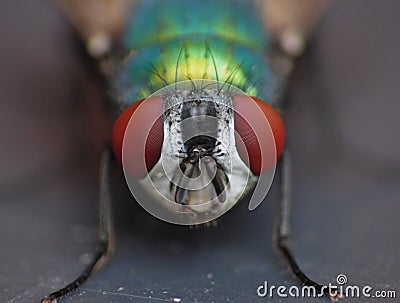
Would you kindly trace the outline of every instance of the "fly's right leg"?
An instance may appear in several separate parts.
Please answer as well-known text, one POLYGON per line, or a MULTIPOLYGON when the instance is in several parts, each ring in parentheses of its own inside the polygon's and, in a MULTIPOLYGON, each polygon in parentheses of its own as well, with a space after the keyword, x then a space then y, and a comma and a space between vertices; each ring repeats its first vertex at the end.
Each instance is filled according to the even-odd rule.
POLYGON ((99 197, 99 235, 97 247, 92 260, 78 277, 73 281, 64 287, 50 294, 42 299, 40 303, 55 303, 60 299, 67 296, 72 292, 76 290, 91 277, 93 273, 102 267, 110 254, 113 246, 113 237, 111 217, 110 181, 110 167, 112 156, 110 148, 107 148, 103 153, 100 165, 99 197))

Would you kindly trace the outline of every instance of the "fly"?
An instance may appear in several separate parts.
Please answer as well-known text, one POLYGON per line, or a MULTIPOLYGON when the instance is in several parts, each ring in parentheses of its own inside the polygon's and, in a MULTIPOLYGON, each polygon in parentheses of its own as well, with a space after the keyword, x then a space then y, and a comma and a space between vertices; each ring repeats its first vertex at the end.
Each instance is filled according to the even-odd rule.
POLYGON ((230 209, 250 191, 254 193, 248 209, 255 209, 263 199, 271 184, 277 166, 282 189, 278 227, 276 233, 276 243, 295 275, 303 285, 315 287, 320 293, 337 299, 325 286, 310 279, 300 270, 287 244, 288 232, 288 176, 289 170, 288 155, 283 152, 285 133, 281 116, 282 101, 277 93, 290 72, 294 59, 303 49, 305 31, 315 18, 316 13, 324 1, 307 0, 294 2, 285 0, 249 1, 241 0, 205 1, 187 0, 139 1, 118 0, 72 1, 61 1, 61 5, 72 22, 80 31, 89 53, 98 60, 101 72, 107 77, 118 112, 111 139, 112 144, 104 153, 101 163, 100 194, 100 232, 98 249, 93 260, 79 277, 67 286, 45 297, 41 303, 55 302, 80 287, 103 262, 110 252, 111 204, 109 177, 110 162, 114 157, 123 168, 129 186, 137 201, 149 212, 162 220, 184 225, 196 225, 213 221, 230 209))

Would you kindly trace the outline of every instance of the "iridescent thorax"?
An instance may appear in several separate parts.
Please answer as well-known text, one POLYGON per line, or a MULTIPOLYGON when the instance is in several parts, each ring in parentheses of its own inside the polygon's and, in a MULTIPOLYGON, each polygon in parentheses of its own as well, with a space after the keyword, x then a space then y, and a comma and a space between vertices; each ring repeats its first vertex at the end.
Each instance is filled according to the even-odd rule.
POLYGON ((146 97, 165 86, 176 82, 194 79, 205 79, 226 82, 253 96, 272 102, 277 91, 277 79, 267 57, 269 44, 268 39, 269 35, 266 31, 253 5, 247 1, 234 0, 226 1, 214 1, 210 0, 200 1, 167 0, 165 1, 141 1, 135 6, 129 19, 123 40, 123 44, 129 54, 118 73, 115 88, 117 98, 122 107, 146 97))

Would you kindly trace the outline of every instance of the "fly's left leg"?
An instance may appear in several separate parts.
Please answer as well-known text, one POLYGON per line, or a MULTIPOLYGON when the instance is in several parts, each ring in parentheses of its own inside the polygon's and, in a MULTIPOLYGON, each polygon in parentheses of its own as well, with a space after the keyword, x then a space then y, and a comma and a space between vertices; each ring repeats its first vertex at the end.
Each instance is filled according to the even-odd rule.
POLYGON ((107 148, 103 153, 100 165, 99 196, 99 232, 98 245, 93 257, 93 259, 76 279, 64 287, 50 294, 42 299, 41 303, 55 303, 60 299, 68 295, 72 292, 77 289, 90 278, 90 276, 104 265, 111 252, 113 245, 113 238, 111 216, 110 185, 110 167, 111 157, 112 157, 110 148, 107 148))
POLYGON ((313 287, 316 291, 316 295, 327 296, 333 301, 336 301, 341 298, 341 294, 335 289, 331 289, 326 285, 316 282, 308 277, 299 266, 288 244, 289 236, 289 225, 290 203, 290 154, 286 151, 282 156, 281 161, 279 164, 279 180, 281 187, 280 196, 278 204, 277 221, 274 238, 275 244, 289 266, 294 276, 301 282, 303 286, 313 287))

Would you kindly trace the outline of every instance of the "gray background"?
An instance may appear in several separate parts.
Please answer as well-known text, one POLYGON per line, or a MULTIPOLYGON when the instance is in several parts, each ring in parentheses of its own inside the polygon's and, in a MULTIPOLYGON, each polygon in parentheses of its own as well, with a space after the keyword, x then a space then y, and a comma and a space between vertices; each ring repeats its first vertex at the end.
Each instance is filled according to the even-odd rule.
MULTIPOLYGON (((285 117, 293 162, 292 248, 303 268, 313 279, 334 283, 337 274, 346 274, 353 285, 370 285, 377 289, 395 289, 400 297, 399 190, 400 118, 399 86, 400 80, 399 1, 341 0, 320 23, 312 37, 308 53, 298 64, 288 95, 288 111, 285 117)), ((76 52, 69 26, 45 1, 2 0, 0 4, 0 162, 0 301, 9 303, 36 302, 44 295, 70 281, 82 268, 95 244, 97 216, 97 168, 100 151, 108 137, 110 124, 101 87, 76 52)), ((157 221, 141 209, 131 198, 119 168, 115 167, 113 174, 114 202, 114 218, 116 222, 116 249, 110 262, 77 293, 64 302, 161 302, 177 296, 184 302, 266 302, 267 298, 256 298, 256 288, 266 280, 270 285, 297 285, 271 244, 277 188, 273 187, 265 202, 254 212, 248 212, 244 202, 220 219, 218 228, 191 230, 157 221)), ((342 302, 398 302, 398 299, 347 299, 342 302)), ((268 302, 321 302, 325 300, 281 299, 274 297, 268 302)))

